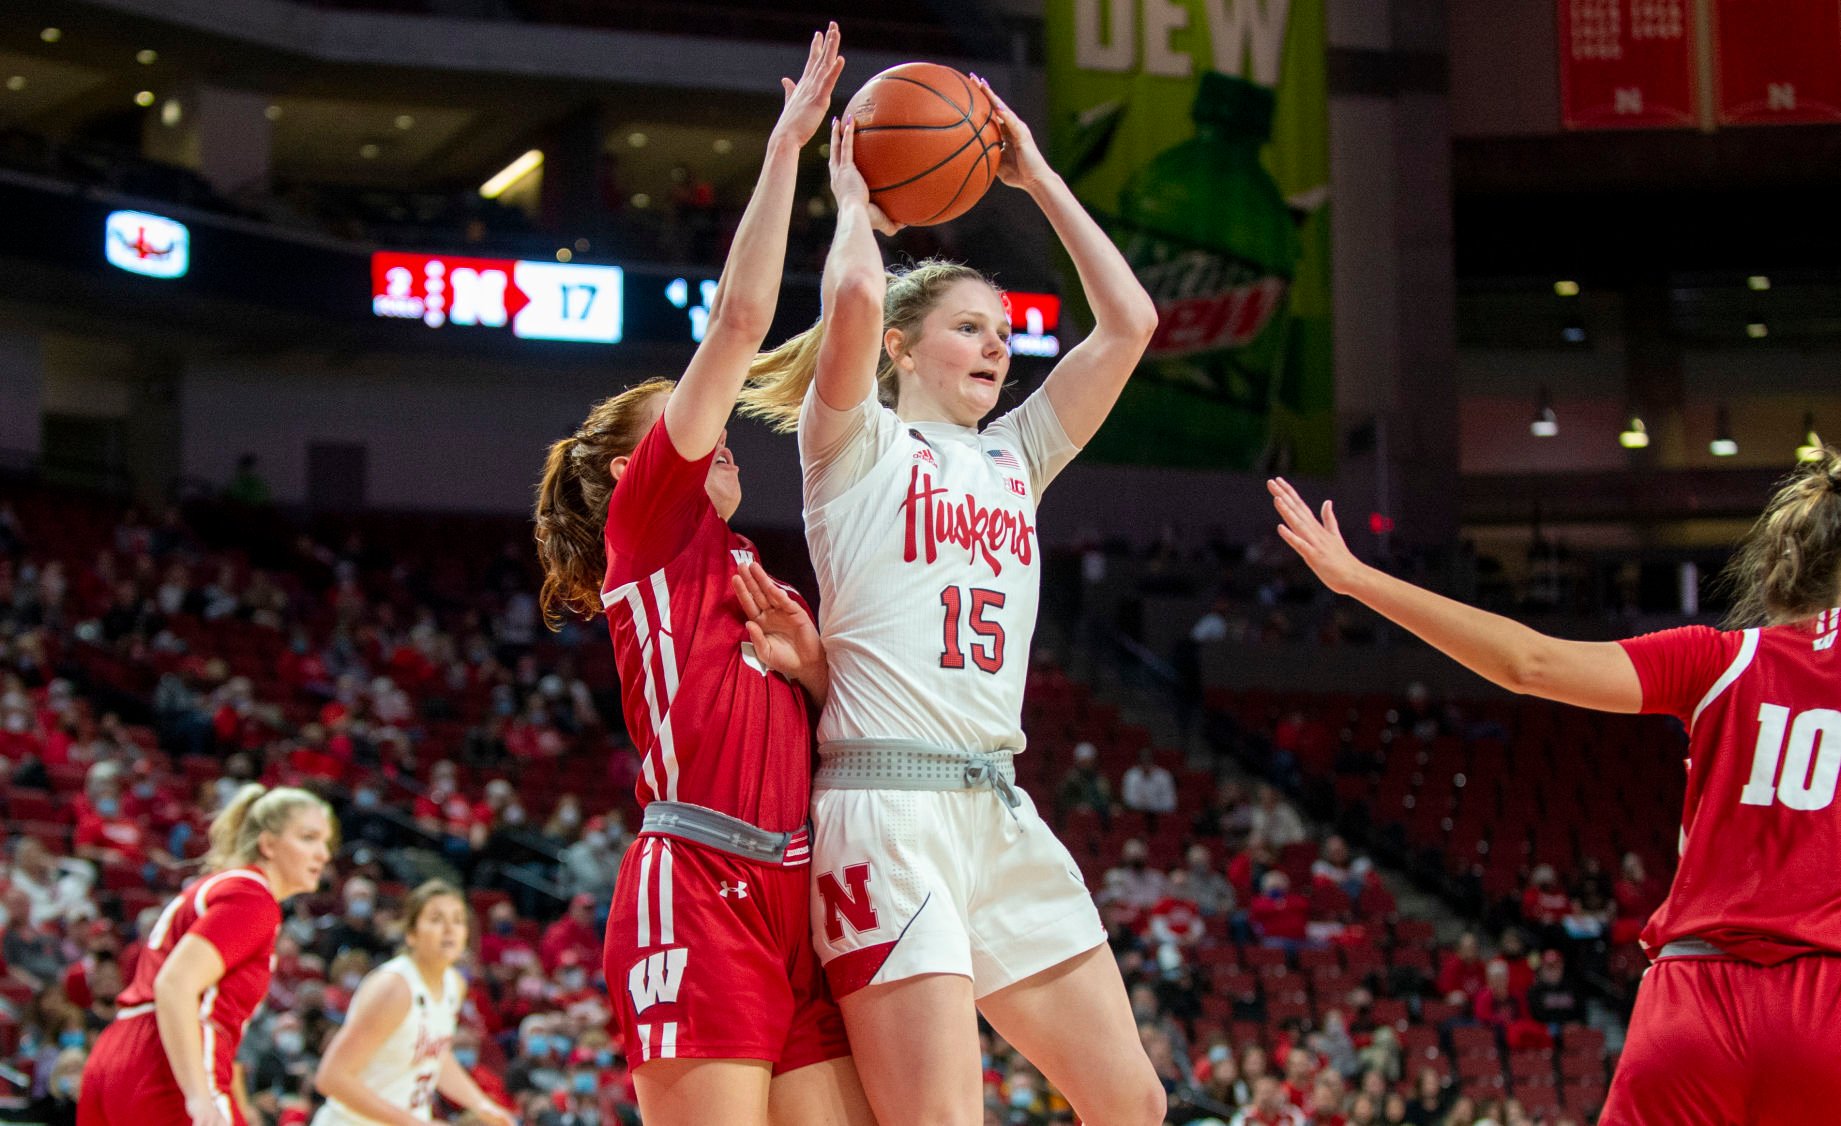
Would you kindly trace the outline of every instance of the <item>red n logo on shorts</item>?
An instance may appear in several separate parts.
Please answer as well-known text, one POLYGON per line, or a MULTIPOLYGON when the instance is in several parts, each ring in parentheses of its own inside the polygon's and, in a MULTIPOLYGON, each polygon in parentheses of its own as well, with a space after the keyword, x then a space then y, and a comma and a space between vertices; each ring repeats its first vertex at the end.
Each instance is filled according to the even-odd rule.
POLYGON ((818 877, 817 890, 824 903, 827 939, 834 943, 843 939, 843 923, 847 921, 853 931, 859 934, 876 929, 879 919, 867 891, 867 885, 870 881, 870 866, 866 863, 849 865, 843 869, 841 882, 837 874, 827 872, 818 877))

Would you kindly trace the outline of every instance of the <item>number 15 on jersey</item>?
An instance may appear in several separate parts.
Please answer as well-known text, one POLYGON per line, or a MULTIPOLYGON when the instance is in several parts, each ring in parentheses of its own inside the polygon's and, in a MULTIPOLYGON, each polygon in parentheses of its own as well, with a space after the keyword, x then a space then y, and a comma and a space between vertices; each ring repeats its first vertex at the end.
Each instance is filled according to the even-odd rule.
POLYGON ((1002 669, 1005 657, 1005 634, 1001 622, 992 615, 1005 605, 1005 595, 1001 592, 982 588, 949 586, 942 590, 940 600, 944 610, 943 644, 939 667, 950 669, 965 669, 968 651, 973 664, 984 672, 994 674, 1002 669), (969 645, 962 644, 961 616, 966 618, 965 631, 972 635, 969 645))

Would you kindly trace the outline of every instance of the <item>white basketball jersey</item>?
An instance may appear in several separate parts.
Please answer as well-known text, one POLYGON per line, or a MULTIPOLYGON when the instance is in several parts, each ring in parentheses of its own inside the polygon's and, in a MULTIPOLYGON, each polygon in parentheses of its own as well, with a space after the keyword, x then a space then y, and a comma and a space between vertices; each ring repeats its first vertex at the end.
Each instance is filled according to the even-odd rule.
POLYGON ((851 412, 833 412, 809 392, 802 413, 853 414, 847 433, 827 449, 815 449, 800 426, 807 537, 822 596, 821 625, 830 668, 829 699, 818 727, 819 744, 841 739, 898 738, 969 751, 1022 750, 1021 709, 1040 592, 1041 550, 1035 527, 1037 497, 1076 452, 1041 390, 982 431, 942 422, 905 423, 872 396, 851 412))
MULTIPOLYGON (((363 1067, 361 1081, 386 1101, 406 1108, 420 1119, 431 1120, 442 1057, 450 1046, 467 989, 458 971, 447 970, 442 997, 431 996, 419 971, 407 955, 400 955, 382 964, 374 973, 395 973, 408 983, 412 998, 410 1012, 363 1067)), ((373 1123, 377 1121, 358 1114, 331 1098, 316 1115, 312 1126, 344 1126, 373 1123)))

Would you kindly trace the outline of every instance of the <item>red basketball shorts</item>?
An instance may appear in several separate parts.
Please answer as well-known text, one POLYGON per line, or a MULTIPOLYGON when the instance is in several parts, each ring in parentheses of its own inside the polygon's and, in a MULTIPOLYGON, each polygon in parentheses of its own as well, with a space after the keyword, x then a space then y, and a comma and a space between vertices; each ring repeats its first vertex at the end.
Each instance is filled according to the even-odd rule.
POLYGON ((1603 1126, 1809 1126, 1841 1122, 1841 1066, 1836 1055, 1841 1036, 1841 957, 1810 955, 1769 967, 1721 957, 1664 958, 1652 965, 1641 982, 1626 1042, 1599 1123, 1603 1126))
POLYGON ((628 1065, 669 1058, 752 1059, 772 1062, 776 1074, 850 1054, 841 1014, 827 991, 810 938, 810 874, 806 866, 771 866, 678 838, 649 834, 640 836, 624 857, 608 923, 603 962, 609 990, 616 1003, 628 1065))
MULTIPOLYGON (((160 1040, 155 1016, 149 1014, 112 1022, 99 1036, 84 1067, 77 1111, 77 1126, 189 1126, 191 1119, 160 1040)), ((244 1119, 228 1095, 232 1053, 221 1051, 214 1065, 214 1095, 220 1109, 233 1126, 244 1126, 244 1119)))

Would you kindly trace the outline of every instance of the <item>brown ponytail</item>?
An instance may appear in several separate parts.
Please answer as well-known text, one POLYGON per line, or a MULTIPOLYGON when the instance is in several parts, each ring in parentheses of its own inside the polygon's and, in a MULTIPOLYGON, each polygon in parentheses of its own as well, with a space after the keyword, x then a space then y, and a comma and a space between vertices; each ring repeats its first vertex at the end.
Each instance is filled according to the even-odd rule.
MULTIPOLYGON (((759 354, 751 364, 748 381, 738 400, 739 413, 766 421, 779 434, 795 431, 801 405, 815 376, 819 346, 823 338, 823 319, 769 352, 759 354)), ((922 321, 955 282, 977 279, 999 290, 995 283, 971 267, 940 259, 927 259, 903 269, 889 271, 884 301, 884 330, 897 329, 910 344, 918 335, 922 321)), ((893 407, 898 399, 897 370, 893 357, 884 349, 877 373, 878 395, 882 402, 893 407)))
POLYGON ((608 505, 614 485, 608 467, 613 458, 630 455, 638 446, 648 414, 646 407, 653 395, 669 392, 676 384, 671 379, 649 379, 595 405, 575 433, 550 445, 537 493, 534 515, 537 554, 545 576, 539 600, 546 624, 555 631, 569 615, 588 619, 601 612, 600 593, 606 570, 604 536, 608 505))
POLYGON ((1734 598, 1727 620, 1728 628, 1789 624, 1805 620, 1841 602, 1841 451, 1825 445, 1817 456, 1800 464, 1795 472, 1783 480, 1765 510, 1747 534, 1723 573, 1722 583, 1734 598))

